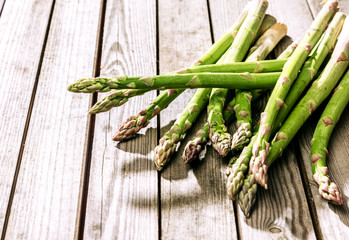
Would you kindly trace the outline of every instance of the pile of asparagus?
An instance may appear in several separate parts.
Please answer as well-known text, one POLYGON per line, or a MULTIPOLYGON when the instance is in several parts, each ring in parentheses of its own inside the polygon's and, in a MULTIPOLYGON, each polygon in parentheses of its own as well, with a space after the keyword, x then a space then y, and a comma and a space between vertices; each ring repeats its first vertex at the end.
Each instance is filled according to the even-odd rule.
POLYGON ((230 199, 237 200, 245 215, 249 216, 256 199, 257 183, 268 189, 267 174, 269 166, 276 161, 307 119, 328 96, 333 90, 333 94, 318 123, 312 140, 311 155, 313 178, 319 186, 319 193, 330 202, 339 205, 343 204, 341 194, 336 184, 330 180, 326 163, 327 145, 333 129, 349 100, 349 72, 348 68, 349 44, 349 21, 344 13, 338 12, 338 4, 336 0, 327 1, 301 40, 293 43, 276 59, 264 60, 286 34, 288 28, 266 12, 269 3, 265 0, 252 0, 245 8, 235 23, 219 41, 212 45, 210 49, 190 67, 164 75, 135 77, 123 76, 108 78, 102 77, 82 79, 68 86, 68 91, 88 93, 111 91, 108 95, 91 108, 90 114, 100 113, 122 105, 131 98, 153 90, 162 90, 150 105, 136 115, 128 118, 121 126, 113 138, 116 142, 132 138, 175 99, 188 88, 198 88, 169 131, 164 134, 155 150, 154 162, 159 172, 167 165, 176 149, 203 109, 207 106, 207 122, 186 145, 183 154, 183 159, 186 164, 204 157, 207 143, 211 142, 214 149, 223 157, 230 156, 227 171, 227 192, 230 199), (251 104, 263 95, 267 95, 271 91, 265 110, 260 115, 260 120, 258 124, 253 125, 251 104), (236 117, 237 131, 232 135, 227 131, 227 125, 236 117), (232 90, 235 94, 234 98, 228 99, 232 90))

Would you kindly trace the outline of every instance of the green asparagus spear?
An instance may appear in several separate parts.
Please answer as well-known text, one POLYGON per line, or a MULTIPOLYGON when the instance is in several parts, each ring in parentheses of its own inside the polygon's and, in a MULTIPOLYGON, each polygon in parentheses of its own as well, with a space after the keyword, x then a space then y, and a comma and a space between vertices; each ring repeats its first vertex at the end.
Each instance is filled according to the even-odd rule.
MULTIPOLYGON (((243 148, 249 141, 252 135, 251 129, 252 127, 252 122, 251 101, 252 95, 250 91, 246 90, 241 90, 237 89, 236 92, 236 105, 234 108, 236 113, 237 123, 237 130, 233 136, 232 145, 231 150, 239 150, 243 148)), ((287 28, 285 24, 276 23, 259 38, 255 45, 251 48, 248 56, 246 62, 254 61, 259 60, 263 60, 274 48, 281 39, 285 36, 287 32, 287 28)))
POLYGON ((203 152, 203 151, 206 146, 207 141, 208 143, 209 131, 209 125, 207 122, 195 135, 187 144, 183 152, 182 159, 183 159, 185 163, 189 163, 195 161, 193 160, 199 159, 201 160, 204 156, 205 152, 203 152))
POLYGON ((278 59, 286 59, 290 57, 293 53, 297 47, 298 46, 298 42, 297 40, 293 42, 278 56, 277 60, 278 59))
POLYGON ((281 126, 290 111, 302 93, 312 80, 317 73, 320 67, 324 61, 328 53, 332 51, 334 47, 339 34, 341 30, 346 16, 342 12, 337 12, 334 17, 326 31, 322 36, 318 44, 313 50, 302 68, 300 73, 287 96, 284 103, 279 112, 275 121, 275 127, 273 127, 274 134, 281 126))
MULTIPOLYGON (((260 27, 266 11, 268 4, 266 0, 255 0, 251 6, 249 12, 234 41, 223 58, 220 59, 218 63, 239 62, 243 60, 250 46, 260 27)), ((222 156, 226 156, 230 150, 232 137, 227 131, 223 118, 223 110, 228 89, 214 88, 212 90, 208 106, 209 137, 212 143, 213 148, 222 156)))
POLYGON ((258 183, 260 182, 266 185, 267 179, 267 169, 281 154, 307 119, 327 97, 340 79, 347 68, 349 64, 349 19, 346 19, 344 26, 330 60, 326 66, 323 72, 317 80, 313 84, 291 113, 281 128, 276 134, 271 144, 269 153, 266 158, 264 173, 258 181, 256 177, 258 183))
MULTIPOLYGON (((140 112, 135 116, 129 117, 121 126, 113 138, 114 141, 123 141, 135 137, 139 130, 145 127, 149 124, 149 120, 155 116, 163 109, 167 107, 173 100, 177 96, 178 92, 174 92, 178 90, 175 90, 172 89, 167 91, 168 95, 162 95, 154 100, 148 107, 140 112)), ((179 89, 179 91, 184 91, 184 89, 179 89)))
POLYGON ((256 137, 253 137, 248 145, 244 147, 239 157, 232 166, 227 168, 227 174, 228 176, 226 185, 229 198, 233 201, 240 190, 243 184, 243 182, 245 178, 245 173, 248 168, 248 164, 252 155, 252 149, 255 138, 256 137))
POLYGON ((251 213, 252 208, 254 205, 256 200, 256 196, 258 187, 253 174, 251 170, 249 170, 248 175, 244 178, 243 183, 241 190, 238 194, 238 203, 241 209, 246 217, 249 218, 251 213))
POLYGON ((182 140, 185 133, 191 126, 201 111, 206 105, 211 89, 207 88, 199 89, 194 95, 174 124, 169 131, 165 133, 163 137, 160 139, 159 144, 155 149, 155 156, 154 161, 156 166, 159 171, 163 169, 169 161, 171 156, 176 149, 178 142, 182 140))
POLYGON ((254 144, 253 151, 253 156, 250 162, 250 167, 254 175, 257 182, 267 189, 267 184, 265 175, 267 170, 266 159, 270 146, 269 139, 271 135, 271 129, 274 125, 275 120, 279 110, 283 104, 287 94, 300 69, 308 56, 311 50, 315 45, 321 36, 328 22, 337 10, 338 2, 335 0, 329 0, 324 6, 313 22, 310 29, 287 62, 279 79, 269 99, 265 110, 261 115, 261 126, 257 135, 257 138, 254 144))
POLYGON ((186 69, 179 73, 189 73, 210 72, 214 72, 221 73, 225 72, 234 73, 248 72, 252 73, 259 72, 274 72, 281 71, 283 67, 287 61, 287 59, 279 59, 275 60, 266 60, 258 61, 240 62, 226 63, 197 66, 186 69))
POLYGON ((108 111, 112 108, 114 107, 118 107, 126 103, 131 97, 143 95, 144 93, 148 91, 149 90, 141 89, 125 89, 121 90, 114 90, 112 91, 105 97, 92 106, 92 107, 89 111, 90 114, 95 114, 108 111))
POLYGON ((319 185, 319 194, 325 199, 337 205, 342 205, 343 201, 338 187, 335 183, 331 181, 328 175, 328 168, 326 163, 327 147, 330 137, 335 126, 349 101, 349 69, 339 84, 336 88, 330 100, 322 114, 314 132, 311 148, 311 154, 313 178, 315 182, 319 185))
POLYGON ((178 93, 180 89, 193 88, 206 88, 215 87, 241 89, 269 89, 273 88, 281 72, 274 72, 272 73, 199 73, 177 74, 140 77, 133 77, 123 76, 111 78, 98 77, 96 78, 82 79, 74 84, 70 85, 69 90, 73 92, 104 92, 113 89, 147 89, 151 90, 162 89, 170 89, 178 93))

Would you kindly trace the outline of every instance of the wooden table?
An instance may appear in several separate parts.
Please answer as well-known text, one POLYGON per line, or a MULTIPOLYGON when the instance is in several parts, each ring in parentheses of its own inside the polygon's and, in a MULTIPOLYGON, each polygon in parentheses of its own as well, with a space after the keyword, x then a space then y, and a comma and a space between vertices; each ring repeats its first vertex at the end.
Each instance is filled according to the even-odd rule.
MULTIPOLYGON (((70 239, 74 238, 97 239, 313 239, 348 239, 349 231, 349 146, 349 115, 346 109, 334 133, 329 148, 329 162, 330 174, 342 191, 345 204, 341 207, 330 205, 319 196, 316 185, 312 179, 309 156, 311 136, 320 113, 308 121, 281 159, 270 170, 268 191, 260 189, 256 206, 250 219, 245 219, 238 206, 227 198, 225 188, 225 162, 210 148, 204 161, 192 166, 184 165, 179 153, 174 156, 170 165, 161 173, 157 172, 152 161, 152 152, 160 136, 167 131, 194 91, 187 91, 146 128, 138 138, 117 144, 111 140, 112 135, 126 118, 137 113, 157 95, 155 91, 133 99, 123 106, 96 116, 89 116, 87 112, 92 103, 104 95, 73 94, 65 90, 68 84, 81 77, 104 75, 143 75, 169 72, 187 66, 210 46, 213 41, 218 39, 237 17, 248 0, 181 0, 177 1, 153 0, 57 1, 37 0, 0 0, 1 13, 0 20, 0 95, 2 99, 0 129, 0 223, 3 239, 70 239)), ((273 54, 278 54, 292 40, 302 36, 320 9, 319 0, 270 0, 268 12, 287 25, 289 38, 283 41, 273 54)), ((198 122, 188 134, 188 140, 204 122, 206 117, 203 113, 198 122)), ((340 0, 340 6, 344 12, 349 13, 349 0, 340 0)))

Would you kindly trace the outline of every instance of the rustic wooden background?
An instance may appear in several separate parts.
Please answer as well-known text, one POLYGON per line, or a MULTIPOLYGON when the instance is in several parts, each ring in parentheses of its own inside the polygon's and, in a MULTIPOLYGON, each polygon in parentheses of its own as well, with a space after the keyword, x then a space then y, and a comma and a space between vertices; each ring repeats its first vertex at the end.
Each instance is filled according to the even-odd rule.
MULTIPOLYGON (((68 84, 81 77, 124 74, 135 75, 165 73, 187 66, 210 46, 236 19, 248 0, 76 0, 0 0, 0 95, 2 99, 0 106, 0 226, 2 239, 230 239, 348 239, 349 231, 349 146, 349 113, 345 111, 333 135, 329 149, 329 162, 330 174, 342 191, 345 204, 341 207, 330 205, 319 196, 316 185, 312 180, 309 156, 310 148, 309 144, 319 113, 310 119, 280 160, 271 168, 269 190, 259 190, 256 207, 250 219, 245 219, 238 206, 227 198, 225 190, 225 163, 211 148, 202 162, 191 166, 183 164, 179 153, 174 156, 170 165, 161 173, 157 172, 152 161, 152 152, 162 134, 167 131, 194 91, 187 91, 166 109, 135 139, 120 143, 112 142, 111 137, 121 123, 130 115, 136 114, 156 96, 156 91, 133 99, 123 106, 96 116, 89 116, 87 112, 92 103, 104 95, 73 94, 65 90, 68 84)), ((287 25, 289 38, 283 41, 272 55, 277 55, 287 44, 303 35, 320 9, 320 0, 269 0, 268 12, 287 25)), ((188 134, 188 140, 205 121, 205 114, 201 114, 198 122, 188 134)), ((349 0, 340 0, 341 11, 349 13, 349 0)), ((184 142, 178 151, 183 151, 184 142)))

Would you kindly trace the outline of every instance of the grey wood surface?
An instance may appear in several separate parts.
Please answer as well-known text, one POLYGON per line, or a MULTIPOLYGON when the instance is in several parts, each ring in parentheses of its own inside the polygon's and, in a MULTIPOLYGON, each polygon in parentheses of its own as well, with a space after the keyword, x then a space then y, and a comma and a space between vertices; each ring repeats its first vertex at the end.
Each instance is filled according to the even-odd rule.
POLYGON ((16 174, 16 165, 21 153, 21 144, 27 123, 27 116, 36 79, 37 71, 40 64, 40 58, 50 14, 52 1, 7 1, 6 5, 2 12, 0 19, 0 61, 1 65, 0 70, 1 81, 0 90, 0 94, 3 100, 0 106, 0 113, 1 117, 0 126, 0 174, 1 178, 0 189, 0 230, 2 230, 9 201, 13 180, 16 174), (15 8, 17 15, 13 14, 15 8))
MULTIPOLYGON (((145 75, 168 72, 188 66, 230 27, 248 0, 202 0, 172 1, 160 0, 40 1, 0 0, 0 8, 4 6, 0 19, 0 94, 3 100, 0 106, 0 229, 5 239, 134 239, 347 239, 349 230, 349 196, 348 130, 349 113, 346 109, 334 132, 330 142, 328 160, 330 175, 341 189, 345 203, 342 207, 335 206, 322 199, 312 178, 310 163, 310 141, 323 106, 309 120, 278 161, 269 170, 269 191, 259 188, 256 205, 250 219, 246 219, 237 205, 228 199, 225 188, 225 170, 228 159, 223 159, 209 147, 205 160, 186 166, 180 158, 185 144, 206 121, 206 111, 201 114, 167 167, 159 174, 153 165, 153 151, 160 137, 168 130, 195 91, 188 89, 133 139, 119 144, 110 139, 123 121, 147 106, 156 95, 155 91, 132 99, 123 106, 92 117, 87 112, 92 102, 106 95, 74 94, 66 91, 67 85, 78 78, 99 74, 104 76, 123 75, 145 75)), ((321 8, 319 0, 269 0, 268 12, 288 26, 288 37, 282 41, 271 55, 276 56, 293 40, 302 37, 321 8)), ((349 13, 349 0, 338 0, 342 12, 349 13)), ((259 111, 263 109, 265 99, 257 104, 259 111)))
MULTIPOLYGON (((86 95, 73 94, 66 91, 67 85, 76 78, 93 74, 94 69, 100 2, 96 1, 86 2, 72 2, 62 1, 55 4, 39 77, 26 140, 10 215, 6 235, 6 239, 72 239, 78 230, 77 220, 79 204, 81 177, 84 156, 88 117, 86 113, 90 96, 86 95)), ((43 5, 50 9, 50 5, 46 6, 46 1, 36 1, 35 9, 43 5)), ((22 76, 23 84, 27 79, 22 76)), ((23 85, 22 93, 26 91, 23 85)))
MULTIPOLYGON (((123 106, 115 108, 108 112, 99 114, 96 117, 88 192, 88 196, 84 234, 85 239, 112 239, 116 236, 120 239, 156 239, 158 234, 158 201, 157 172, 153 165, 152 158, 152 150, 157 144, 156 119, 135 139, 119 143, 114 142, 111 138, 121 124, 128 116, 135 115, 143 108, 156 96, 156 92, 151 92, 143 96, 133 98, 123 106)), ((101 65, 101 75, 109 76, 126 74, 133 75, 147 75, 156 74, 156 8, 155 1, 121 0, 123 1, 107 1, 104 29, 101 65)), ((106 94, 99 94, 100 99, 106 94)))

